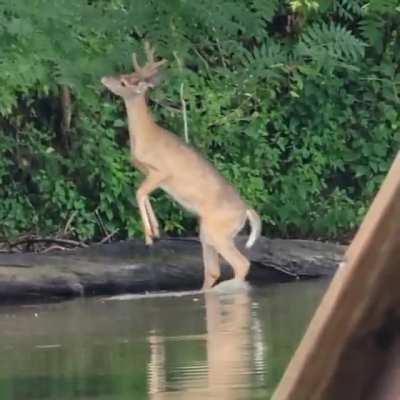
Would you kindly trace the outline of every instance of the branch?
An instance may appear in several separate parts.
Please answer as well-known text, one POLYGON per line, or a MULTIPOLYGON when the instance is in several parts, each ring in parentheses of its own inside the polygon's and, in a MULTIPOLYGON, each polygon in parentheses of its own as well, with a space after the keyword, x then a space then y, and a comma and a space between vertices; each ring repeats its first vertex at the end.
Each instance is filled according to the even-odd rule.
MULTIPOLYGON (((184 83, 182 82, 180 86, 180 98, 182 107, 182 111, 184 128, 184 132, 185 142, 189 143, 188 127, 187 118, 187 114, 186 103, 184 97, 184 83)), ((173 53, 178 65, 179 68, 182 72, 183 68, 183 65, 176 51, 173 52, 173 53)))
POLYGON ((62 245, 85 248, 89 246, 86 243, 78 241, 66 239, 50 238, 34 238, 30 237, 32 238, 24 238, 16 241, 9 244, 9 248, 12 249, 11 248, 19 246, 23 244, 29 244, 27 245, 38 243, 45 243, 62 245))
POLYGON ((180 97, 182 106, 182 110, 184 129, 184 135, 186 143, 189 143, 188 124, 187 119, 187 115, 186 102, 184 98, 184 83, 182 82, 180 86, 180 97))
POLYGON ((103 244, 107 242, 118 233, 118 229, 116 229, 101 240, 100 240, 99 244, 103 244))
POLYGON ((61 87, 60 105, 61 103, 61 125, 60 127, 63 144, 65 150, 68 151, 70 148, 69 132, 71 127, 72 111, 72 103, 70 90, 67 86, 63 85, 61 87))

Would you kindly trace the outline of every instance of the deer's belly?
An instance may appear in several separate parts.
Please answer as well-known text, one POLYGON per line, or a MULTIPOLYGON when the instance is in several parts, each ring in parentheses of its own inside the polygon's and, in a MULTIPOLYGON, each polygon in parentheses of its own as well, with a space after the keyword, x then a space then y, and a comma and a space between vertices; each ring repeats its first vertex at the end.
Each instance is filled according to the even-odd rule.
POLYGON ((132 165, 144 175, 146 176, 147 175, 152 171, 157 170, 154 168, 149 164, 144 161, 140 160, 137 158, 133 158, 131 161, 132 165))
POLYGON ((165 185, 161 185, 161 188, 168 194, 176 201, 188 211, 198 215, 199 211, 199 208, 196 199, 191 198, 191 199, 187 198, 189 197, 184 195, 186 194, 178 193, 167 186, 165 185))

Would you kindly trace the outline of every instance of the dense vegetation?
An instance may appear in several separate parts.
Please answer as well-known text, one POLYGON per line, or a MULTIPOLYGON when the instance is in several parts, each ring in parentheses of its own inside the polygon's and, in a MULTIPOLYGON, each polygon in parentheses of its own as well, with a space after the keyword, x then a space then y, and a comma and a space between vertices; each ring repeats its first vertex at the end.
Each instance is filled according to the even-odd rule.
MULTIPOLYGON (((163 84, 151 94, 151 106, 158 121, 183 137, 182 99, 186 101, 189 141, 208 157, 236 186, 243 195, 263 216, 265 233, 269 235, 334 238, 346 235, 357 226, 399 146, 400 32, 400 0, 268 0, 167 0, 30 0, 27 8, 25 0, 0 0, 0 130, 0 237, 13 237, 26 233, 67 236, 83 240, 98 239, 114 232, 120 237, 138 234, 142 230, 133 194, 141 176, 129 165, 126 121, 122 103, 102 90, 99 79, 103 74, 131 70, 131 51, 141 48, 143 37, 157 45, 159 54, 170 61, 163 84)), ((171 233, 191 232, 195 229, 194 219, 161 193, 155 193, 154 205, 164 230, 171 233)))

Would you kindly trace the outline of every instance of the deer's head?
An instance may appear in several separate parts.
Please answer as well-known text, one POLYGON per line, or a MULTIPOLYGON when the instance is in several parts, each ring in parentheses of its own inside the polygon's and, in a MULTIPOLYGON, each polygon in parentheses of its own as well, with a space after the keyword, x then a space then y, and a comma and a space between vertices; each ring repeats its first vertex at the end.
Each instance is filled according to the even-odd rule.
POLYGON ((130 74, 125 74, 113 76, 106 76, 101 79, 102 84, 106 87, 113 93, 125 99, 126 99, 142 95, 146 92, 148 88, 152 88, 156 86, 159 81, 160 72, 158 68, 166 62, 165 58, 159 61, 154 61, 154 48, 151 47, 148 42, 145 42, 145 51, 147 58, 147 62, 142 68, 139 64, 135 53, 132 55, 134 70, 134 72, 130 74))

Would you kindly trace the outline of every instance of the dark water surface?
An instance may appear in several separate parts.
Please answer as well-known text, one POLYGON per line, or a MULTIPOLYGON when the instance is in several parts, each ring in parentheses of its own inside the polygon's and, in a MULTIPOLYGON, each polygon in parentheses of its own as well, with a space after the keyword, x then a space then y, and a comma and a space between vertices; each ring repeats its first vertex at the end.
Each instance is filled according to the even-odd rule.
POLYGON ((73 399, 121 400, 126 399, 186 399, 190 400, 203 399, 268 399, 277 383, 327 285, 323 280, 274 285, 231 293, 211 293, 108 299, 101 298, 81 299, 55 305, 0 306, 0 400, 73 399))

